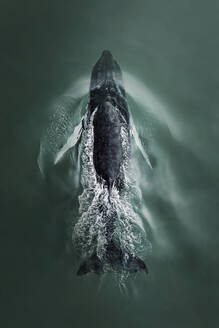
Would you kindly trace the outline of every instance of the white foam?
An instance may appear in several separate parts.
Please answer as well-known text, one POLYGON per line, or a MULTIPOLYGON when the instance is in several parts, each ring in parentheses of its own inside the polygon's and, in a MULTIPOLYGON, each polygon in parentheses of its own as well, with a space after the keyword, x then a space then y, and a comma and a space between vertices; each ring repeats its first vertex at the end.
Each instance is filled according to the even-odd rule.
POLYGON ((105 246, 107 242, 106 235, 106 230, 107 220, 111 218, 115 218, 114 227, 112 238, 123 251, 134 255, 144 257, 147 252, 151 250, 151 245, 148 239, 141 219, 135 210, 133 203, 133 199, 141 196, 129 171, 129 165, 130 147, 127 127, 123 126, 121 130, 122 142, 124 161, 120 169, 125 179, 125 187, 121 194, 117 188, 113 186, 111 191, 110 200, 107 186, 102 182, 97 181, 96 173, 93 162, 93 126, 92 122, 94 115, 93 113, 90 122, 82 133, 81 150, 81 182, 83 187, 83 191, 79 198, 79 210, 80 216, 74 228, 72 237, 74 245, 82 257, 87 257, 92 255, 95 250, 100 258, 104 258, 105 250, 105 246))

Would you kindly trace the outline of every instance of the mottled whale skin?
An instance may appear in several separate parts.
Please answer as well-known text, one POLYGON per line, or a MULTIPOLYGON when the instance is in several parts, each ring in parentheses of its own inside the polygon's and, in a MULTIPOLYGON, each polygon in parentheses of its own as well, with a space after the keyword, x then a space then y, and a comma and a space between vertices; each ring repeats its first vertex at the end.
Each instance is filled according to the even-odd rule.
POLYGON ((88 116, 90 117, 94 110, 97 109, 95 114, 93 123, 94 127, 94 149, 93 154, 94 166, 98 176, 105 180, 110 191, 113 184, 120 190, 122 186, 121 176, 119 180, 119 172, 123 157, 122 151, 121 134, 121 123, 125 121, 129 126, 129 117, 128 106, 123 85, 121 69, 109 51, 105 50, 95 65, 92 72, 90 86, 90 99, 88 107, 88 116))
MULTIPOLYGON (((124 187, 123 178, 119 174, 121 166, 124 160, 121 136, 121 125, 125 125, 129 135, 129 118, 128 105, 125 90, 123 85, 121 69, 109 51, 105 50, 95 65, 92 71, 90 86, 90 97, 88 105, 88 121, 94 112, 93 123, 94 140, 93 149, 93 162, 97 176, 101 181, 107 184, 109 192, 109 203, 110 201, 110 193, 113 186, 120 190, 124 187)), ((115 217, 112 216, 107 218, 106 226, 107 230, 107 244, 106 257, 105 261, 111 266, 112 270, 118 272, 127 271, 131 273, 139 271, 143 271, 148 272, 146 265, 140 258, 130 254, 126 254, 118 247, 113 243, 112 236, 114 228, 115 217)), ((83 275, 89 272, 104 273, 104 266, 95 252, 91 257, 81 264, 77 273, 79 275, 83 275)))

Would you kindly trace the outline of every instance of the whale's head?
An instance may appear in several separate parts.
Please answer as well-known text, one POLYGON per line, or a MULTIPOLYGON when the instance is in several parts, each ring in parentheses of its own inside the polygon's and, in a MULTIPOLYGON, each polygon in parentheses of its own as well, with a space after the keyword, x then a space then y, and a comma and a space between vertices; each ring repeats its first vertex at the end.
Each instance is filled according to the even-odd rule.
POLYGON ((90 87, 89 115, 101 104, 105 102, 110 102, 114 107, 118 108, 124 117, 127 123, 129 122, 128 103, 127 105, 126 95, 123 83, 122 73, 120 67, 110 51, 105 49, 96 63, 93 68, 91 76, 90 87))
POLYGON ((123 84, 122 73, 120 67, 110 51, 108 50, 104 50, 101 55, 100 57, 94 66, 92 72, 90 86, 90 91, 97 89, 108 89, 108 92, 114 92, 114 90, 112 90, 116 88, 118 89, 122 88, 123 90, 123 84), (111 91, 109 90, 112 89, 111 91))

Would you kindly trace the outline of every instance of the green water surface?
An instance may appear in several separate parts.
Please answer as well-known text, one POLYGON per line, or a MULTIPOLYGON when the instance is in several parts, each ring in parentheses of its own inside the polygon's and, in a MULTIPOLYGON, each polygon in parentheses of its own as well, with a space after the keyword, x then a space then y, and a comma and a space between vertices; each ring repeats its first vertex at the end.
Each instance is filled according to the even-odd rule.
MULTIPOLYGON (((2 1, 0 5, 0 16, 1 50, 0 54, 1 108, 0 122, 1 144, 0 179, 1 203, 1 269, 0 273, 1 291, 1 327, 42 328, 98 328, 132 328, 217 328, 219 323, 218 310, 219 267, 218 258, 218 233, 219 155, 218 151, 219 55, 219 1, 187 0, 85 1, 2 1), (40 136, 46 125, 49 104, 66 91, 72 83, 82 76, 89 76, 92 67, 103 49, 110 49, 123 70, 133 78, 132 100, 137 92, 142 104, 135 107, 134 118, 139 122, 143 116, 144 104, 148 99, 153 120, 145 119, 145 123, 141 122, 139 130, 151 124, 151 148, 155 165, 147 192, 143 194, 151 219, 151 237, 153 252, 148 260, 149 276, 139 275, 129 287, 127 296, 121 293, 111 276, 101 279, 93 274, 81 279, 76 277, 70 260, 65 251, 65 219, 69 212, 69 203, 62 194, 50 199, 40 175, 37 163, 40 136), (147 90, 153 93, 153 101, 149 101, 147 90)), ((77 206, 77 201, 71 205, 77 206)))

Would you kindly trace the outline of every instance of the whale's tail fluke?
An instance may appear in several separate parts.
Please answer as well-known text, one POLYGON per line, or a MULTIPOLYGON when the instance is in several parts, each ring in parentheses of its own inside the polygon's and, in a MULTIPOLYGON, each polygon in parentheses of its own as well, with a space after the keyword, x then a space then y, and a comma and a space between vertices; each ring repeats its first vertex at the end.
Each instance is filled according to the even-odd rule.
POLYGON ((105 259, 101 260, 97 255, 97 253, 95 253, 87 260, 81 264, 77 272, 77 275, 81 276, 91 272, 95 273, 100 274, 111 271, 112 272, 116 272, 120 273, 124 272, 135 273, 141 271, 145 271, 148 275, 148 269, 146 265, 143 260, 136 256, 130 255, 132 254, 124 253, 121 249, 117 248, 112 240, 107 247, 106 252, 105 259))
POLYGON ((99 258, 98 257, 96 253, 95 253, 86 261, 81 264, 77 272, 77 275, 80 276, 84 275, 90 272, 94 272, 99 274, 104 272, 103 269, 103 265, 99 258))

